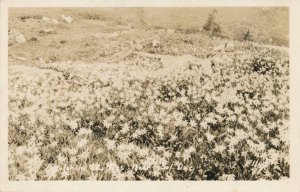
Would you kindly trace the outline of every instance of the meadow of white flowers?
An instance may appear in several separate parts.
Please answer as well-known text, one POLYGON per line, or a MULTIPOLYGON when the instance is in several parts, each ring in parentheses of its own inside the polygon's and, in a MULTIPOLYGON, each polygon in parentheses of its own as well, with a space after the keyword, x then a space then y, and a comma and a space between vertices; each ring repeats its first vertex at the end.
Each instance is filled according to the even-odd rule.
POLYGON ((250 43, 235 43, 235 50, 231 52, 217 53, 212 59, 213 63, 190 56, 150 56, 133 53, 122 62, 89 64, 70 62, 53 63, 36 66, 9 65, 9 180, 262 180, 283 179, 289 177, 289 59, 287 51, 254 45, 250 43))

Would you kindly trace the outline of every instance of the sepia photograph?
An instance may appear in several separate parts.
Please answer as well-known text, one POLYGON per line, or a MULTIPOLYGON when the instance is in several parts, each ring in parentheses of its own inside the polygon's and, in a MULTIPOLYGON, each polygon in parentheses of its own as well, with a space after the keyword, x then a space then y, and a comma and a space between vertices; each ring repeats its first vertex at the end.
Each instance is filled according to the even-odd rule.
POLYGON ((110 6, 76 7, 70 6, 18 7, 7 7, 7 45, 7 115, 7 181, 12 182, 37 181, 202 181, 289 181, 291 177, 291 124, 290 45, 290 6, 197 6, 183 7, 171 6, 132 6, 124 7, 110 6))
POLYGON ((289 141, 288 137, 289 125, 289 101, 288 8, 244 8, 37 8, 9 8, 9 179, 14 180, 171 180, 237 180, 284 179, 289 177, 289 141))

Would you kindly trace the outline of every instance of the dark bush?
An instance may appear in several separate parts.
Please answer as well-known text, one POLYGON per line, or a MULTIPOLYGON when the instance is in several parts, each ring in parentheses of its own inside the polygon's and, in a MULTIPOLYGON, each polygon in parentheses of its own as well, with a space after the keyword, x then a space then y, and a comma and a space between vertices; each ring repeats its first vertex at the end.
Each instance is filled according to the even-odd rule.
POLYGON ((208 32, 209 32, 209 34, 213 36, 217 36, 221 35, 221 30, 222 32, 220 24, 216 22, 216 16, 215 16, 217 12, 217 10, 213 10, 213 12, 209 14, 208 18, 206 22, 203 27, 204 30, 208 32))
POLYGON ((252 63, 251 65, 252 69, 253 72, 257 72, 259 74, 265 75, 267 72, 274 68, 275 64, 273 61, 269 61, 265 59, 261 58, 255 58, 252 63))

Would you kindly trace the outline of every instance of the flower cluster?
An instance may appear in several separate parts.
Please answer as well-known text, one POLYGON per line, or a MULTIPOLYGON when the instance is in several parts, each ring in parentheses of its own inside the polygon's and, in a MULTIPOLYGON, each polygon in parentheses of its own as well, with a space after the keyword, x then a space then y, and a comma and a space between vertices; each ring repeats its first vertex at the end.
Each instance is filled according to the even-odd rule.
POLYGON ((9 65, 9 179, 14 180, 236 180, 281 179, 289 177, 289 82, 289 56, 285 51, 244 43, 236 43, 236 50, 232 53, 216 53, 211 63, 191 56, 171 56, 139 54, 133 54, 122 62, 109 64, 58 63, 45 64, 37 67, 9 65))

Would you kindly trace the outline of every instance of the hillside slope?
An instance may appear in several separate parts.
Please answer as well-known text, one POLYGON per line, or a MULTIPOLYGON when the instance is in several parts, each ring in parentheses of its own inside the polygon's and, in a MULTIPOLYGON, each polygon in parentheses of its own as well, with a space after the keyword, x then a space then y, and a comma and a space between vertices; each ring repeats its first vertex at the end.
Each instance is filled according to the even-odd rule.
POLYGON ((288 45, 288 41, 289 15, 288 8, 280 7, 252 7, 244 8, 237 7, 221 8, 207 8, 203 7, 189 8, 171 8, 166 8, 83 8, 25 8, 11 8, 9 12, 10 18, 10 26, 18 26, 15 20, 17 18, 29 16, 40 17, 44 16, 57 17, 62 14, 69 15, 79 21, 83 19, 93 19, 99 21, 108 21, 114 24, 123 24, 132 25, 138 28, 153 26, 159 26, 176 29, 177 28, 201 28, 205 22, 209 14, 215 9, 218 11, 216 18, 220 23, 225 33, 232 38, 240 38, 241 33, 246 29, 249 29, 253 36, 254 40, 261 42, 267 42, 271 37, 273 40, 272 44, 281 45, 288 45))

